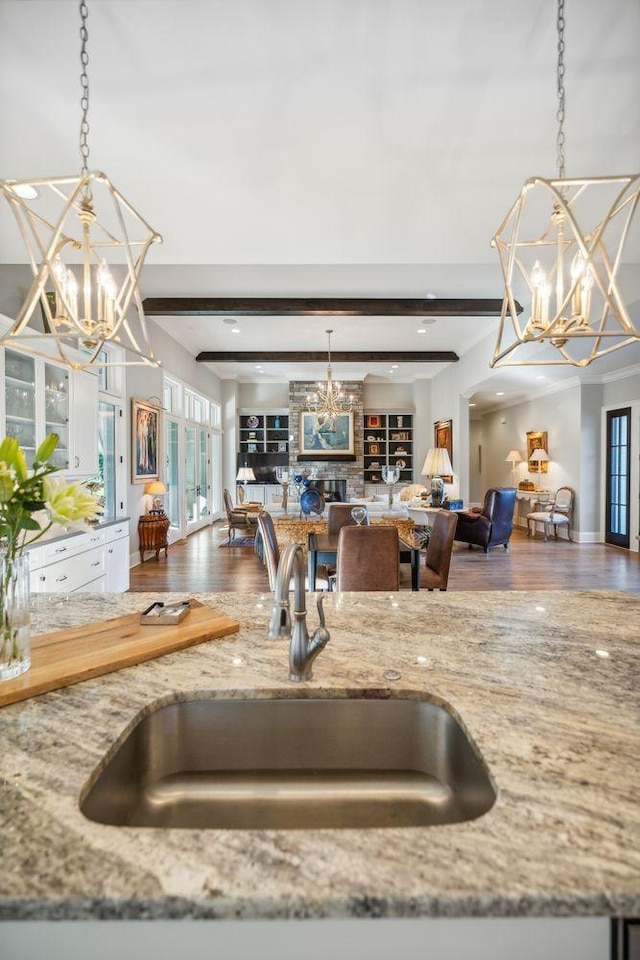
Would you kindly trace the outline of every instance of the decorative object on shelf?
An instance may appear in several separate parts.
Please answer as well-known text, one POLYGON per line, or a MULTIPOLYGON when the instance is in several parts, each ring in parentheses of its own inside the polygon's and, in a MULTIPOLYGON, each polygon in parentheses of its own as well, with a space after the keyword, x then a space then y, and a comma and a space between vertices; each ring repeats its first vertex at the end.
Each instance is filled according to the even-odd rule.
POLYGON ((367 511, 366 507, 362 506, 354 506, 351 511, 351 515, 353 519, 357 525, 362 525, 367 518, 367 511))
POLYGON ((168 557, 168 532, 171 521, 164 515, 150 514, 141 515, 138 522, 138 531, 141 562, 144 562, 144 552, 155 551, 156 561, 159 561, 160 550, 165 549, 165 557, 168 557))
POLYGON ((396 424, 398 428, 402 428, 403 426, 403 416, 397 416, 396 421, 397 419, 397 424, 396 424))
POLYGON ((46 356, 46 344, 54 342, 58 360, 75 369, 92 365, 108 366, 116 363, 157 365, 148 335, 138 281, 149 246, 162 239, 122 196, 104 173, 89 171, 88 116, 89 102, 87 2, 80 2, 81 118, 79 144, 81 167, 80 175, 33 179, 28 181, 0 180, 0 191, 14 214, 27 250, 34 279, 12 328, 0 339, 5 342, 19 342, 20 348, 32 354, 46 356), (104 345, 111 341, 126 349, 133 358, 125 361, 105 352, 104 345), (135 335, 126 316, 133 300, 138 310, 141 336, 135 335), (45 332, 27 326, 39 303, 45 332), (122 277, 115 280, 106 258, 111 257, 122 277), (49 283, 54 290, 44 290, 49 283))
POLYGON ((517 464, 524 461, 520 451, 514 449, 509 452, 505 459, 505 462, 511 462, 512 480, 512 485, 517 486, 517 464))
POLYGON ((368 455, 373 455, 378 456, 381 452, 379 443, 375 442, 376 443, 369 443, 368 448, 368 455))
POLYGON ((533 455, 536 449, 542 449, 548 452, 548 436, 546 431, 527 431, 527 452, 528 470, 531 472, 539 472, 540 468, 545 474, 548 470, 548 464, 544 461, 534 460, 533 455))
POLYGON ((406 469, 406 463, 404 460, 400 459, 398 460, 397 460, 395 465, 399 469, 397 470, 402 470, 406 469))
POLYGON ((444 476, 453 476, 453 470, 450 458, 447 450, 443 448, 433 448, 428 451, 421 473, 423 475, 431 478, 431 502, 433 507, 440 507, 442 503, 444 490, 444 476))
POLYGON ((132 403, 132 483, 145 483, 158 478, 160 423, 160 406, 133 398, 132 403))
POLYGON ((389 439, 393 442, 405 442, 411 439, 409 434, 405 431, 398 432, 392 432, 389 439))
POLYGON ((398 482, 400 475, 400 470, 397 465, 384 465, 381 471, 383 482, 388 485, 388 504, 390 510, 393 504, 393 490, 394 484, 398 482))
POLYGON ((259 418, 254 415, 247 417, 247 427, 250 429, 256 429, 259 425, 259 418))
POLYGON ((324 428, 327 433, 337 430, 337 422, 343 420, 344 415, 351 413, 354 399, 351 395, 348 399, 343 393, 340 383, 332 380, 331 353, 331 346, 330 341, 333 330, 326 330, 328 337, 328 363, 325 383, 319 382, 317 391, 307 396, 306 400, 309 408, 317 418, 319 430, 324 428))
POLYGON ((280 428, 280 418, 281 417, 277 416, 274 419, 274 429, 279 430, 280 428))
MULTIPOLYGON (((366 426, 369 428, 380 428, 381 424, 381 419, 379 415, 372 414, 367 416, 366 421, 366 426)), ((374 438, 367 438, 370 439, 376 439, 374 438)))
POLYGON ((149 512, 164 513, 164 502, 163 498, 166 493, 166 488, 164 483, 158 479, 145 484, 144 494, 152 497, 152 506, 149 512))
POLYGON ((505 283, 505 290, 498 337, 491 366, 561 364, 584 367, 597 358, 640 340, 640 333, 628 311, 617 278, 619 267, 626 259, 623 251, 640 196, 640 175, 565 178, 564 0, 557 0, 557 179, 533 177, 526 181, 520 195, 495 234, 491 245, 498 249, 505 283), (532 295, 530 315, 518 317, 515 290, 524 280, 532 295))
MULTIPOLYGON (((452 420, 441 421, 434 422, 434 447, 446 449, 451 464, 453 460, 452 445, 452 420)), ((444 483, 453 483, 453 471, 451 467, 449 474, 442 476, 444 483)))
POLYGON ((301 415, 300 446, 300 455, 307 455, 319 454, 338 458, 342 455, 354 455, 353 420, 353 412, 338 414, 333 418, 320 418, 315 411, 303 411, 301 415))
POLYGON ((548 465, 549 457, 547 452, 543 447, 539 447, 534 449, 530 457, 529 465, 529 469, 536 472, 536 489, 540 490, 540 472, 546 472, 548 469, 548 465))
POLYGON ((32 470, 28 470, 25 454, 15 439, 6 437, 0 445, 0 601, 1 609, 0 642, 0 680, 10 680, 25 672, 30 667, 30 608, 28 560, 24 553, 24 548, 39 539, 55 522, 68 529, 82 524, 97 517, 97 500, 82 483, 67 483, 64 479, 50 476, 60 468, 52 460, 58 441, 57 434, 49 434, 36 451, 32 470))

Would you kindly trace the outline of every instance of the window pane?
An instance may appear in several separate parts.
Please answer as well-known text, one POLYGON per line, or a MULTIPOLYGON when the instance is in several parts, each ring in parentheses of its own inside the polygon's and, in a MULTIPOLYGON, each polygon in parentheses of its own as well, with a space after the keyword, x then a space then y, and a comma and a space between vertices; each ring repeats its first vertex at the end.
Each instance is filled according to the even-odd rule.
POLYGON ((177 422, 168 419, 166 431, 166 479, 167 493, 165 497, 165 509, 172 528, 178 528, 180 524, 179 481, 179 458, 178 454, 179 432, 179 426, 177 422))
POLYGON ((115 405, 100 401, 99 406, 98 433, 98 470, 102 489, 98 491, 98 495, 104 498, 103 516, 107 519, 116 517, 116 443, 115 436, 116 430, 115 405))

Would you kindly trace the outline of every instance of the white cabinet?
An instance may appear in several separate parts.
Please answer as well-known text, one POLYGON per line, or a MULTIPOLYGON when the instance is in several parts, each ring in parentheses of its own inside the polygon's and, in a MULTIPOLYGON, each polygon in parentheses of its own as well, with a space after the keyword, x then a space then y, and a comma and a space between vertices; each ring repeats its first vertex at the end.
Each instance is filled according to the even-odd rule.
POLYGON ((55 433, 59 436, 58 446, 51 460, 70 477, 88 477, 96 475, 98 468, 98 377, 94 371, 70 371, 65 366, 28 355, 9 347, 2 350, 2 410, 4 423, 0 423, 3 434, 16 438, 25 451, 30 466, 36 449, 48 434, 55 433))
POLYGON ((93 371, 73 371, 71 386, 71 414, 70 421, 71 431, 70 446, 69 475, 92 477, 98 473, 98 377, 93 371))
POLYGON ((124 520, 104 528, 48 541, 28 551, 30 568, 30 588, 32 593, 123 592, 129 588, 129 535, 128 522, 124 520))
POLYGON ((246 489, 246 501, 257 502, 266 506, 276 501, 282 501, 282 488, 280 484, 270 484, 248 483, 246 489))
POLYGON ((106 592, 125 592, 129 589, 130 581, 129 555, 130 549, 129 528, 127 521, 106 528, 106 592))

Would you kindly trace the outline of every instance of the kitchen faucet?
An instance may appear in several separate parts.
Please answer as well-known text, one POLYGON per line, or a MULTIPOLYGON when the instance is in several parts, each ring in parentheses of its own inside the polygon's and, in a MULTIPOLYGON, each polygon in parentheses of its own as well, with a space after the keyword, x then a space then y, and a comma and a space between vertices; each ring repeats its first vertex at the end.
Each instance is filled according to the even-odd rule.
POLYGON ((317 606, 320 624, 310 640, 306 622, 305 576, 305 564, 301 544, 291 544, 286 547, 281 556, 278 568, 275 587, 275 596, 269 626, 268 635, 269 639, 285 638, 290 640, 289 663, 289 679, 295 681, 306 681, 312 678, 312 665, 314 660, 330 639, 330 634, 326 628, 323 607, 324 594, 317 593, 317 606), (294 625, 292 629, 289 597, 290 583, 292 575, 294 579, 294 625))

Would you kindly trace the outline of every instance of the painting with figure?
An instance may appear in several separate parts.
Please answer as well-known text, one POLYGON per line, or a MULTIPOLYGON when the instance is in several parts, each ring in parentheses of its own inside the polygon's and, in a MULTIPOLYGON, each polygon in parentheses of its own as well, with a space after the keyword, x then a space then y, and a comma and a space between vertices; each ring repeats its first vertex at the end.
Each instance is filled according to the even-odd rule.
POLYGON ((317 453, 326 455, 353 454, 353 413, 342 414, 332 418, 320 416, 312 412, 305 411, 301 415, 300 453, 304 455, 310 455, 317 453))
POLYGON ((159 477, 159 423, 160 407, 138 400, 132 399, 132 483, 143 483, 159 477))

